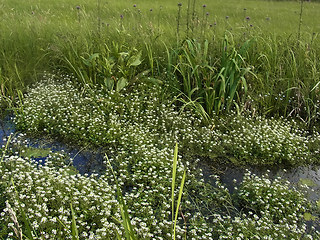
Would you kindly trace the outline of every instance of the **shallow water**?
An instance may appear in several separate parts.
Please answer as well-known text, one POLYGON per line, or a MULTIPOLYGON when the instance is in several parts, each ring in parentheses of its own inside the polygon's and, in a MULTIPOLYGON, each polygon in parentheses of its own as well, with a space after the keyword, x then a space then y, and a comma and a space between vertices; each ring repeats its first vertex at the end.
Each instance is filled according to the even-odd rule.
MULTIPOLYGON (((198 163, 198 167, 202 169, 203 176, 206 181, 214 185, 215 184, 212 178, 209 177, 212 175, 219 175, 221 180, 229 190, 231 194, 234 192, 234 188, 238 183, 242 181, 244 175, 247 170, 259 176, 268 173, 271 179, 280 176, 285 179, 294 184, 297 183, 306 183, 312 189, 309 192, 309 199, 315 201, 320 200, 320 171, 319 167, 301 167, 289 169, 273 168, 270 169, 266 168, 247 168, 231 166, 221 166, 217 167, 208 160, 203 159, 198 163)), ((35 148, 45 148, 50 149, 54 152, 66 152, 73 160, 73 164, 80 174, 89 174, 96 173, 101 174, 105 171, 104 156, 103 150, 92 150, 84 148, 71 147, 59 142, 46 139, 37 139, 27 138, 28 146, 35 148)), ((0 121, 0 141, 2 145, 7 144, 3 139, 16 132, 11 117, 7 117, 0 121)), ((320 225, 316 222, 308 222, 309 227, 313 226, 320 231, 320 225)), ((45 160, 47 156, 36 157, 35 160, 45 160)))
POLYGON ((228 166, 223 166, 217 167, 207 161, 200 161, 199 166, 203 171, 204 178, 210 182, 210 176, 215 174, 220 176, 221 180, 228 188, 231 194, 234 192, 234 188, 236 185, 234 181, 235 179, 237 183, 241 182, 246 171, 249 171, 259 176, 266 174, 272 179, 280 176, 281 178, 295 184, 301 183, 306 184, 312 189, 309 192, 309 196, 310 200, 316 201, 320 199, 320 168, 311 166, 305 167, 298 167, 294 168, 284 169, 277 167, 269 168, 265 167, 261 168, 257 167, 250 167, 228 166))
MULTIPOLYGON (((292 183, 297 183, 301 182, 305 183, 315 191, 310 192, 310 199, 315 200, 320 200, 320 167, 302 167, 287 169, 286 170, 277 168, 247 168, 231 166, 220 166, 218 167, 208 161, 202 159, 198 166, 202 169, 205 180, 210 182, 210 175, 218 175, 221 177, 221 181, 228 187, 231 193, 234 191, 234 185, 235 187, 234 179, 239 183, 242 179, 246 169, 259 176, 268 172, 268 175, 273 178, 280 176, 292 183)), ((65 144, 47 139, 36 139, 28 138, 28 145, 37 148, 50 148, 53 152, 58 151, 62 151, 68 153, 73 160, 73 164, 79 172, 81 174, 101 173, 105 170, 104 157, 102 150, 91 150, 86 148, 72 147, 65 144)), ((0 141, 3 146, 6 143, 2 140, 16 131, 11 116, 8 116, 0 121, 0 141)), ((42 156, 35 159, 39 160, 45 160, 46 156, 42 156)))
MULTIPOLYGON (((86 173, 90 174, 95 173, 99 174, 105 170, 105 166, 103 163, 104 159, 104 155, 101 151, 97 150, 91 151, 90 149, 74 147, 66 146, 68 145, 49 139, 43 138, 41 139, 27 138, 28 146, 33 148, 50 149, 54 152, 64 152, 68 154, 72 160, 74 165, 81 175, 86 173)), ((9 116, 4 119, 0 121, 0 141, 1 145, 5 145, 7 143, 2 139, 5 139, 11 134, 16 132, 14 125, 12 121, 12 117, 9 116)), ((36 160, 45 160, 47 156, 35 157, 36 160)))

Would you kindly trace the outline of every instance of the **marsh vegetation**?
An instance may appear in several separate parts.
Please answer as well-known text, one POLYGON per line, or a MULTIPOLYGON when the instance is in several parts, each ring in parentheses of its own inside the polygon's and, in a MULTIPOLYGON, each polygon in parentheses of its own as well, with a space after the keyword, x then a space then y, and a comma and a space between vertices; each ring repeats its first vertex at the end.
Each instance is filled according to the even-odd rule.
POLYGON ((320 80, 319 3, 299 1, 217 1, 205 4, 195 0, 150 2, 141 0, 134 3, 123 1, 34 1, 24 2, 3 0, 1 6, 0 82, 2 115, 12 114, 15 133, 9 134, 3 142, 0 164, 0 239, 319 239, 319 200, 308 197, 317 183, 305 179, 296 184, 288 181, 279 173, 267 171, 262 174, 253 173, 252 168, 292 169, 303 166, 317 167, 320 162, 319 106, 320 102, 319 87, 320 80), (31 147, 29 139, 45 137, 70 145, 103 153, 104 159, 99 173, 91 172, 80 174, 69 155, 63 152, 31 147), (227 187, 221 180, 221 169, 226 166, 248 169, 242 179, 227 187), (203 175, 202 162, 210 166, 209 176, 203 175))

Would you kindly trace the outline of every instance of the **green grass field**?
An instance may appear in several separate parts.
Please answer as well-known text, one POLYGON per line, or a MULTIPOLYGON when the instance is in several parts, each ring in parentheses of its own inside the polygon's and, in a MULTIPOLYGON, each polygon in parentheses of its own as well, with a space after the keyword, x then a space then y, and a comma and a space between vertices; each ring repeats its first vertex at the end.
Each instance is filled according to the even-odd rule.
MULTIPOLYGON (((306 121, 310 122, 312 118, 310 111, 314 110, 312 106, 307 106, 318 101, 311 92, 319 81, 318 65, 319 47, 319 3, 304 2, 300 25, 300 3, 295 1, 274 2, 266 1, 215 1, 205 5, 197 1, 189 1, 189 12, 188 1, 183 1, 180 12, 177 3, 160 1, 149 3, 144 1, 132 2, 119 1, 109 2, 99 0, 91 2, 60 2, 30 1, 26 2, 2 1, 1 32, 0 83, 3 95, 12 97, 17 89, 22 89, 36 81, 38 76, 45 71, 61 70, 67 73, 74 73, 81 82, 96 82, 96 69, 87 70, 83 64, 83 58, 88 58, 95 53, 105 54, 107 44, 110 55, 123 51, 141 52, 142 63, 139 67, 140 72, 151 68, 152 77, 169 79, 162 73, 178 64, 177 54, 181 46, 181 42, 186 36, 202 44, 205 39, 210 43, 206 61, 218 71, 222 52, 223 39, 227 36, 230 46, 237 48, 250 39, 254 41, 245 58, 245 65, 254 67, 255 78, 248 81, 249 91, 263 113, 268 113, 271 109, 272 114, 288 115, 296 106, 283 106, 275 100, 275 96, 286 95, 286 103, 298 92, 291 91, 295 89, 311 102, 303 104, 310 109, 309 113, 300 113, 306 121), (271 98, 265 99, 263 105, 257 96, 266 94, 255 91, 259 89, 268 94, 272 94, 271 98), (117 43, 115 47, 112 42, 117 43)), ((190 95, 191 89, 183 89, 185 95, 190 95)))

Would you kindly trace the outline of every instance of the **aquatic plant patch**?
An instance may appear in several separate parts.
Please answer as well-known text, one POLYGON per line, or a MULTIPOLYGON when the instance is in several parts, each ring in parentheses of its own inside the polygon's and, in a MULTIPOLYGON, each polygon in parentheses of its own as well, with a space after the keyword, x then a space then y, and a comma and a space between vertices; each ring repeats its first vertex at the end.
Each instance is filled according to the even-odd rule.
POLYGON ((305 214, 315 208, 315 206, 311 206, 304 194, 309 187, 304 186, 300 186, 299 189, 292 186, 291 184, 280 177, 278 177, 273 180, 266 174, 258 176, 247 171, 244 176, 243 181, 236 186, 233 196, 234 203, 240 211, 236 216, 232 217, 224 215, 213 214, 216 219, 212 221, 221 224, 216 226, 218 234, 216 239, 307 239, 318 239, 319 234, 314 227, 309 228, 306 223, 305 214))
MULTIPOLYGON (((302 212, 313 212, 306 198, 285 186, 280 192, 275 191, 273 196, 281 195, 277 201, 270 203, 270 208, 282 206, 286 213, 296 214, 296 217, 281 215, 289 225, 280 224, 271 215, 257 216, 246 213, 248 206, 241 196, 257 191, 256 199, 265 198, 264 191, 259 190, 261 180, 258 176, 253 178, 254 185, 248 177, 240 186, 238 195, 232 196, 226 187, 222 185, 218 177, 213 176, 216 181, 214 187, 204 182, 201 171, 189 160, 189 156, 195 157, 200 155, 211 156, 218 154, 226 156, 232 154, 239 157, 238 163, 250 163, 251 159, 253 164, 266 164, 248 149, 246 154, 237 155, 238 150, 232 151, 232 147, 243 144, 239 141, 230 142, 235 137, 225 130, 244 129, 242 135, 254 126, 266 125, 267 131, 278 128, 282 134, 288 134, 294 144, 303 145, 307 140, 300 131, 293 131, 282 121, 245 117, 229 116, 229 120, 222 121, 214 126, 204 126, 192 112, 177 112, 175 106, 162 95, 161 88, 138 83, 129 91, 125 88, 121 93, 113 91, 106 93, 101 90, 94 90, 88 87, 79 90, 72 85, 68 77, 48 75, 45 80, 34 88, 26 95, 15 119, 18 128, 29 133, 46 134, 81 144, 90 144, 104 147, 114 172, 107 168, 105 173, 98 177, 82 176, 71 171, 66 167, 61 167, 61 160, 58 168, 51 167, 54 177, 62 172, 79 184, 92 178, 97 185, 101 184, 112 191, 106 198, 114 199, 116 188, 113 173, 123 193, 123 197, 128 208, 131 223, 137 236, 144 239, 172 239, 171 192, 172 161, 173 146, 177 140, 184 158, 181 163, 182 156, 178 156, 180 164, 177 168, 177 184, 181 183, 184 170, 187 176, 176 228, 177 239, 186 236, 191 239, 232 239, 243 236, 276 237, 274 234, 286 234, 295 238, 303 238, 308 233, 318 236, 310 229, 306 229, 302 212), (296 208, 292 205, 283 205, 282 199, 290 200, 293 195, 304 208, 296 208), (294 225, 293 230, 288 226, 294 225), (232 231, 236 235, 229 235, 232 231)), ((12 175, 13 168, 33 172, 33 168, 46 171, 46 165, 39 168, 36 163, 24 158, 14 156, 5 160, 4 169, 13 167, 11 171, 3 170, 7 179, 13 178, 16 186, 25 183, 25 178, 20 183, 18 171, 12 175), (30 164, 30 167, 18 167, 17 163, 30 164)), ((106 216, 108 224, 112 224, 114 232, 107 232, 102 225, 101 233, 94 225, 82 233, 101 238, 105 235, 112 236, 118 231, 123 232, 122 225, 108 213, 106 216)), ((73 198, 66 186, 58 188, 64 190, 67 197, 62 197, 66 209, 66 226, 70 226, 71 218, 71 210, 69 206, 73 198)), ((104 209, 103 204, 96 200, 87 210, 86 204, 79 205, 72 203, 76 220, 81 212, 92 211, 94 204, 102 206, 98 209, 104 209)), ((258 139, 270 136, 270 144, 276 141, 283 145, 274 132, 274 135, 261 134, 258 139)), ((38 194, 45 186, 39 185, 43 188, 29 188, 29 194, 38 194)), ((118 205, 114 202, 114 212, 117 220, 120 220, 118 205)), ((61 230, 61 236, 70 236, 67 227, 61 230)), ((93 195, 98 195, 99 186, 93 186, 93 195)), ((46 184, 46 181, 33 181, 28 184, 46 184)), ((273 191, 274 185, 266 185, 266 191, 273 191)), ((95 217, 90 215, 90 224, 94 224, 95 217)), ((50 158, 46 162, 54 165, 55 160, 50 158)), ((10 204, 17 210, 17 203, 11 201, 10 204)), ((310 148, 301 148, 307 155, 310 148)), ((256 126, 254 134, 262 133, 256 126)), ((10 199, 15 196, 11 186, 10 199)), ((173 196, 180 195, 177 188, 173 196)), ((269 156, 260 150, 268 160, 269 156)), ((42 179, 48 179, 43 172, 42 179)), ((52 190, 45 197, 49 199, 52 190)), ((42 219, 37 219, 38 226, 42 219)), ((27 180, 36 177, 32 175, 27 180)), ((42 197, 37 200, 42 203, 42 197)), ((276 187, 281 183, 275 182, 276 187)), ((270 162, 277 158, 271 158, 270 162)), ((294 124, 290 127, 295 128, 294 124)))
POLYGON ((319 162, 319 154, 320 135, 315 131, 312 135, 300 129, 296 122, 282 119, 255 117, 248 115, 237 115, 232 113, 215 121, 215 125, 211 126, 204 125, 194 111, 178 111, 171 101, 163 96, 164 92, 160 87, 141 84, 134 84, 130 91, 117 92, 113 91, 106 93, 102 90, 94 90, 88 87, 81 90, 75 88, 71 83, 69 76, 49 75, 34 88, 30 90, 23 100, 23 105, 18 111, 15 120, 18 129, 34 134, 45 134, 79 144, 90 144, 106 148, 123 147, 127 149, 135 146, 139 149, 145 144, 155 144, 159 147, 171 147, 178 140, 181 152, 193 155, 215 157, 213 156, 227 157, 235 163, 258 165, 271 165, 275 164, 292 165, 299 165, 310 164, 319 162))
MULTIPOLYGON (((85 102, 91 98, 79 93, 65 95, 68 88, 72 88, 71 94, 76 91, 71 85, 60 82, 43 83, 44 90, 39 89, 32 92, 29 104, 26 97, 20 120, 16 119, 18 125, 39 133, 44 132, 70 140, 89 143, 104 146, 114 169, 119 184, 124 191, 124 198, 128 204, 129 212, 133 217, 132 224, 137 230, 137 235, 145 239, 153 239, 163 235, 171 236, 171 229, 172 223, 167 219, 171 211, 170 197, 171 187, 170 183, 172 160, 172 147, 179 129, 179 125, 189 125, 193 121, 197 124, 194 118, 186 118, 186 124, 176 111, 169 111, 167 106, 158 100, 156 88, 148 98, 137 91, 131 94, 121 95, 115 91, 108 96, 98 92, 94 95, 89 95, 91 90, 87 90, 86 94, 93 97, 92 102, 85 102), (48 118, 47 114, 41 115, 41 119, 34 116, 29 118, 29 114, 24 114, 29 111, 36 115, 41 111, 42 106, 57 114, 48 118), (81 128, 71 125, 79 120, 86 127, 81 128), (32 119, 33 127, 22 124, 26 119, 32 119), (44 100, 41 92, 50 98, 44 100), (154 109, 155 104, 159 104, 160 108, 154 109), (180 119, 180 123, 175 123, 175 118, 180 119), (32 109, 37 104, 39 109, 32 109), (59 94, 64 95, 58 99, 59 94), (52 103, 53 108, 48 107, 52 103), (60 101, 57 108, 57 101, 60 101), (158 122, 163 122, 160 126, 158 122)), ((193 201, 198 202, 199 208, 204 199, 208 199, 206 191, 202 192, 198 190, 207 188, 203 181, 196 181, 199 171, 193 168, 186 163, 188 167, 188 176, 186 180, 186 190, 190 191, 193 201)), ((183 205, 186 217, 193 223, 199 220, 193 220, 193 213, 197 211, 191 201, 186 201, 183 205)), ((197 224, 188 227, 195 230, 189 233, 200 236, 210 232, 207 225, 197 224)), ((179 215, 176 231, 178 236, 182 236, 184 232, 182 217, 179 215)), ((111 170, 107 170, 105 176, 108 182, 113 182, 111 170)), ((181 181, 183 169, 181 165, 177 170, 178 177, 177 182, 181 181)), ((193 134, 201 134, 205 129, 201 130, 193 134)), ((211 202, 215 207, 214 197, 211 202)))
MULTIPOLYGON (((117 235, 125 238, 119 206, 116 196, 116 185, 110 170, 100 176, 93 174, 89 176, 77 174, 69 164, 69 159, 65 154, 51 154, 40 166, 37 161, 12 154, 6 155, 0 167, 1 178, 0 183, 4 190, 0 193, 0 197, 7 196, 6 206, 0 214, 1 223, 9 227, 3 229, 0 236, 9 239, 15 239, 16 232, 27 233, 27 226, 24 217, 30 224, 34 239, 72 239, 72 222, 74 218, 80 239, 115 239, 117 235), (12 214, 17 218, 20 229, 12 219, 12 214)), ((259 177, 249 172, 245 175, 243 182, 239 183, 237 190, 232 196, 226 187, 220 183, 219 176, 213 176, 216 182, 214 186, 206 186, 200 178, 197 182, 188 169, 188 180, 185 184, 187 197, 183 197, 182 206, 179 212, 178 224, 176 228, 176 239, 183 239, 186 235, 188 239, 242 239, 266 238, 271 239, 289 237, 295 239, 317 239, 320 235, 314 228, 307 228, 305 214, 315 214, 315 210, 305 196, 304 191, 294 188, 288 183, 279 178, 272 180, 266 175, 259 177)), ((152 174, 136 171, 133 177, 134 185, 133 189, 123 193, 133 229, 139 238, 148 239, 172 239, 172 230, 170 190, 170 178, 171 168, 164 172, 155 160, 143 159, 151 163, 139 161, 139 165, 152 168, 152 174)), ((114 168, 121 185, 130 179, 124 178, 125 171, 114 168)), ((162 158, 162 164, 168 166, 172 161, 172 149, 169 150, 168 159, 162 158)), ((179 174, 183 169, 178 164, 177 170, 179 174)), ((180 173, 176 181, 181 182, 180 173)), ((128 164, 123 158, 121 163, 128 164)), ((155 156, 165 156, 159 153, 155 156)))
POLYGON ((279 164, 287 166, 295 166, 319 163, 319 153, 320 135, 316 130, 311 134, 307 131, 301 129, 295 121, 286 120, 282 118, 277 119, 273 118, 266 118, 258 116, 242 115, 232 114, 224 118, 219 119, 217 126, 221 132, 219 136, 221 139, 221 143, 224 147, 226 153, 232 154, 234 163, 245 163, 253 165, 272 165, 279 164))
MULTIPOLYGON (((171 191, 172 149, 158 149, 153 144, 147 146, 138 154, 125 152, 120 148, 116 158, 109 159, 114 167, 114 172, 108 168, 105 174, 98 176, 94 174, 84 176, 76 173, 64 154, 52 154, 40 164, 34 160, 20 157, 14 154, 8 154, 1 165, 1 185, 5 184, 5 190, 1 195, 6 194, 11 207, 16 213, 18 218, 21 222, 23 218, 21 207, 27 216, 35 233, 39 236, 51 239, 65 239, 70 237, 71 215, 70 203, 72 203, 78 228, 82 239, 102 239, 109 238, 114 239, 118 232, 122 237, 124 233, 121 223, 121 217, 118 202, 116 198, 116 187, 113 175, 115 173, 118 183, 124 191, 123 196, 129 212, 134 230, 139 238, 148 239, 172 239, 171 201, 170 196, 171 191)), ((203 181, 197 181, 193 173, 198 172, 190 167, 186 168, 188 173, 186 188, 189 192, 189 201, 184 197, 181 210, 184 218, 188 218, 188 234, 184 226, 184 219, 179 215, 176 227, 177 240, 186 234, 191 237, 202 236, 203 239, 210 239, 210 233, 214 230, 209 227, 199 211, 203 200, 208 198, 209 189, 203 181), (197 207, 191 202, 198 202, 197 207)), ((5 207, 1 220, 10 227, 9 237, 14 235, 10 218, 7 213, 9 208, 5 207)), ((220 203, 224 203, 226 194, 217 189, 209 192, 213 196, 220 196, 220 203)), ((181 182, 181 173, 185 168, 179 164, 177 170, 177 183, 181 182)), ((218 209, 222 207, 215 203, 216 198, 205 202, 213 208, 218 209)), ((10 149, 17 149, 20 143, 15 140, 10 149)))
MULTIPOLYGON (((49 239, 66 239, 70 233, 71 218, 70 203, 72 203, 73 207, 77 213, 77 225, 82 237, 89 239, 93 236, 103 236, 107 234, 111 237, 116 235, 115 231, 121 233, 121 225, 112 218, 120 219, 120 215, 112 186, 92 176, 82 176, 78 174, 70 174, 69 168, 66 164, 61 168, 55 167, 55 161, 65 157, 57 154, 49 157, 44 165, 39 165, 34 161, 13 156, 7 158, 1 168, 1 184, 6 183, 6 193, 10 197, 9 201, 11 206, 15 211, 19 220, 23 222, 22 211, 19 209, 22 208, 28 218, 32 228, 37 235, 49 239)), ((1 215, 2 221, 6 222, 9 228, 12 226, 9 219, 4 219, 5 214, 8 210, 8 206, 1 215)), ((7 234, 9 238, 13 237, 13 232, 7 234)))
POLYGON ((83 143, 106 147, 116 146, 130 146, 140 142, 140 137, 146 138, 139 145, 145 142, 149 143, 155 143, 161 146, 171 147, 178 140, 183 149, 202 152, 213 149, 218 139, 212 139, 213 135, 208 127, 203 126, 200 119, 190 112, 179 112, 169 99, 163 97, 163 91, 158 86, 148 86, 144 84, 135 84, 131 91, 121 92, 112 91, 106 93, 102 90, 94 90, 90 88, 77 89, 71 83, 70 76, 48 75, 45 80, 37 84, 35 88, 30 89, 23 99, 23 106, 18 110, 14 121, 18 130, 31 134, 47 134, 79 144, 83 143), (197 144, 200 140, 202 144, 197 144))

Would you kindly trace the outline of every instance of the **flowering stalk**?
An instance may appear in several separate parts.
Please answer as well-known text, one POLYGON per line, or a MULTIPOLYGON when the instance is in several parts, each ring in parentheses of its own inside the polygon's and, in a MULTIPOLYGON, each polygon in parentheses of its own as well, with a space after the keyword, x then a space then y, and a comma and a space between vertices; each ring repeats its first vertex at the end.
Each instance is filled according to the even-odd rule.
POLYGON ((304 0, 300 0, 300 7, 299 22, 298 31, 297 44, 299 45, 301 34, 302 17, 303 11, 303 4, 304 0))
POLYGON ((182 3, 178 3, 178 8, 177 23, 177 37, 179 43, 179 31, 180 25, 181 11, 182 3))

